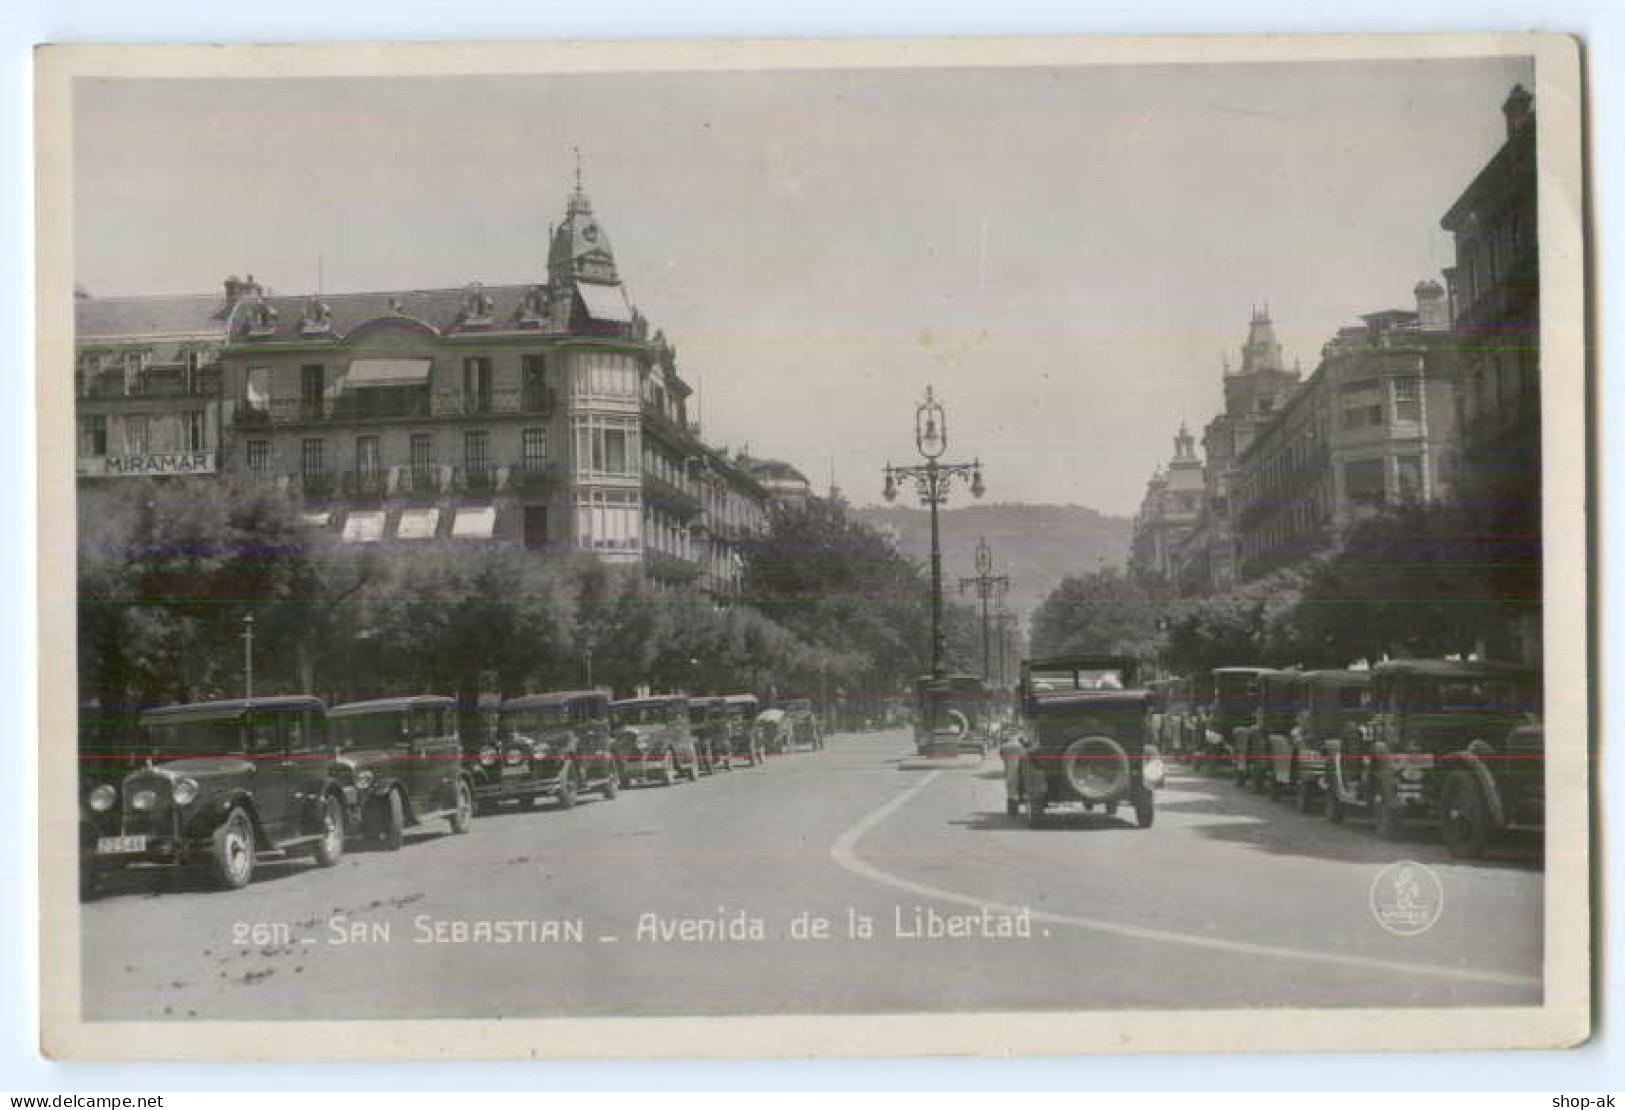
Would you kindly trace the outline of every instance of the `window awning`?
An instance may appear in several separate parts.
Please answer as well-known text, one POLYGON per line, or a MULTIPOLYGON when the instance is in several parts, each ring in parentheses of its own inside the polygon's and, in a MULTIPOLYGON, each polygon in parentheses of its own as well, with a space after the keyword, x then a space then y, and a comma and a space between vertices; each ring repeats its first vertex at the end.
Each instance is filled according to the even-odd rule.
POLYGON ((594 285, 586 282, 577 282, 577 290, 589 316, 598 320, 620 323, 632 323, 632 316, 623 289, 619 286, 594 285))
POLYGON ((385 514, 383 510, 350 511, 345 521, 342 538, 346 542, 377 542, 383 538, 385 523, 385 514))
POLYGON ((350 388, 395 387, 427 384, 432 363, 431 359, 357 359, 350 362, 346 383, 350 388))
POLYGON ((324 529, 328 527, 331 517, 331 512, 327 511, 302 513, 301 515, 305 523, 315 528, 324 529))
POLYGON ((496 510, 494 506, 465 506, 457 509, 452 528, 452 536, 460 538, 489 538, 493 535, 496 518, 496 510))
POLYGON ((411 507, 403 509, 397 527, 396 534, 398 539, 432 539, 436 533, 439 516, 439 509, 434 507, 411 507))

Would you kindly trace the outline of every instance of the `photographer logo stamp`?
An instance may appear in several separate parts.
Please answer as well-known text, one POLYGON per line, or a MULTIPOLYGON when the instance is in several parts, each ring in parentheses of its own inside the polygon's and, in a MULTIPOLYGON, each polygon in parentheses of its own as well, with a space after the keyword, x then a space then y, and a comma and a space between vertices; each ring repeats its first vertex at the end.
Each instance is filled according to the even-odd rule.
POLYGON ((1442 916, 1444 905, 1443 887, 1435 872, 1420 862, 1402 860, 1384 867, 1373 880, 1369 894, 1370 908, 1376 922, 1388 932, 1404 937, 1418 936, 1430 930, 1442 916))

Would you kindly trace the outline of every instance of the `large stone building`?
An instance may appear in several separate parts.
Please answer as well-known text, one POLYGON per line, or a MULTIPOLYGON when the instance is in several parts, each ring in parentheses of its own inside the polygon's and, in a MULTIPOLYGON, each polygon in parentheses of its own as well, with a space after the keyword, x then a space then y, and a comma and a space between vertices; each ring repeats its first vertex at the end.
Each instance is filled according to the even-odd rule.
POLYGON ((1139 577, 1173 578, 1178 573, 1178 555, 1185 547, 1200 517, 1205 494, 1204 467, 1195 452, 1194 439, 1183 423, 1174 439, 1175 451, 1165 468, 1159 467, 1148 482, 1134 525, 1129 565, 1129 572, 1139 577))
POLYGON ((687 413, 689 387, 678 372, 674 348, 634 309, 620 278, 607 234, 578 182, 550 242, 545 283, 279 297, 250 280, 229 279, 221 297, 82 299, 78 302, 80 474, 88 477, 212 470, 258 474, 303 500, 308 520, 351 542, 496 541, 547 551, 588 551, 611 563, 641 564, 658 582, 700 584, 719 595, 739 588, 742 542, 761 527, 774 496, 753 471, 703 442, 687 413))
POLYGON ((1361 325, 1345 328, 1323 348, 1321 362, 1310 378, 1283 401, 1265 423, 1256 427, 1234 461, 1230 483, 1239 578, 1253 578, 1334 544, 1350 525, 1390 504, 1437 499, 1457 440, 1454 401, 1456 362, 1445 291, 1437 282, 1427 281, 1416 286, 1416 311, 1393 310, 1364 315, 1361 325))

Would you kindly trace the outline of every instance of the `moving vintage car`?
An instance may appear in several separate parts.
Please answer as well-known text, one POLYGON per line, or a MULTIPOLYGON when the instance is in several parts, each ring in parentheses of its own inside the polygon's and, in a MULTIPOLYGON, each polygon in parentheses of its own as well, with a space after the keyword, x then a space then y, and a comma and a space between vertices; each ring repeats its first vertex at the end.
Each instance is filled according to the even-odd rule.
MULTIPOLYGON (((1536 672, 1514 665, 1443 660, 1403 660, 1380 663, 1370 671, 1375 714, 1356 743, 1327 743, 1327 815, 1339 821, 1347 809, 1362 809, 1372 816, 1380 836, 1397 838, 1405 820, 1445 817, 1447 839, 1458 838, 1456 849, 1471 852, 1476 816, 1461 812, 1471 802, 1463 787, 1467 780, 1484 789, 1484 778, 1495 779, 1487 764, 1503 762, 1490 756, 1506 751, 1510 732, 1539 721, 1540 695, 1536 672), (1453 814, 1443 800, 1446 782, 1451 782, 1453 814)), ((1524 769, 1539 762, 1531 758, 1524 769)))
POLYGON ((672 785, 680 773, 697 782, 700 762, 688 715, 688 697, 681 695, 658 695, 614 702, 609 706, 613 731, 613 750, 620 765, 622 786, 651 781, 672 785))
POLYGON ((1216 771, 1225 764, 1229 765, 1239 785, 1243 780, 1238 771, 1238 746, 1244 738, 1237 735, 1239 730, 1254 728, 1262 693, 1262 676, 1271 669, 1258 667, 1225 667, 1212 670, 1212 702, 1206 717, 1201 759, 1208 768, 1216 771))
POLYGON ((464 770, 453 699, 436 696, 409 696, 350 703, 333 708, 328 714, 328 737, 337 750, 336 771, 349 789, 348 830, 361 834, 370 845, 390 852, 401 847, 406 826, 422 826, 435 819, 447 819, 452 833, 467 833, 472 820, 475 799, 469 775, 464 770))
POLYGON ((1148 691, 1136 685, 1137 665, 1133 658, 1101 655, 1073 655, 1022 661, 1020 693, 1026 740, 1003 744, 1008 814, 1024 814, 1029 827, 1041 827, 1048 808, 1067 802, 1081 802, 1087 811, 1099 805, 1110 816, 1124 802, 1133 806, 1138 824, 1148 829, 1154 821, 1154 790, 1162 784, 1164 769, 1158 750, 1148 739, 1148 691))
POLYGON ((217 886, 234 890, 250 883, 258 861, 268 855, 286 857, 308 854, 321 866, 330 867, 343 855, 348 802, 325 733, 325 705, 316 697, 292 695, 177 705, 149 711, 141 719, 146 766, 127 775, 118 789, 104 782, 93 790, 86 802, 103 832, 85 863, 97 872, 143 865, 174 867, 202 863, 217 886))
POLYGON ((788 748, 791 742, 791 724, 785 710, 776 706, 759 712, 753 723, 752 730, 759 748, 763 753, 772 755, 783 754, 788 748))
POLYGON ((790 745, 804 745, 813 749, 821 749, 824 745, 822 728, 811 701, 803 698, 787 700, 779 703, 779 707, 783 709, 790 732, 788 739, 790 745))
POLYGON ((576 690, 525 695, 502 701, 499 711, 499 731, 503 761, 501 784, 492 791, 493 797, 518 792, 533 800, 544 797, 552 798, 560 809, 572 808, 582 792, 597 791, 607 800, 617 797, 621 776, 610 738, 609 695, 601 690, 576 690), (518 764, 519 770, 511 770, 510 756, 517 752, 529 752, 528 759, 518 764))
POLYGON ((917 750, 923 755, 935 747, 950 747, 984 756, 992 744, 988 693, 982 680, 971 675, 953 674, 938 676, 921 676, 915 680, 915 718, 914 731, 917 750))
POLYGON ((1358 751, 1363 729, 1368 725, 1373 713, 1369 670, 1315 670, 1303 675, 1304 710, 1297 743, 1294 790, 1297 807, 1301 812, 1309 812, 1317 800, 1326 799, 1324 812, 1333 822, 1342 820, 1342 807, 1329 796, 1329 753, 1358 751))
POLYGON ((1238 730, 1237 781, 1245 781, 1255 792, 1273 797, 1296 789, 1294 757, 1303 704, 1303 672, 1282 670, 1265 673, 1261 678, 1261 694, 1254 727, 1238 730))

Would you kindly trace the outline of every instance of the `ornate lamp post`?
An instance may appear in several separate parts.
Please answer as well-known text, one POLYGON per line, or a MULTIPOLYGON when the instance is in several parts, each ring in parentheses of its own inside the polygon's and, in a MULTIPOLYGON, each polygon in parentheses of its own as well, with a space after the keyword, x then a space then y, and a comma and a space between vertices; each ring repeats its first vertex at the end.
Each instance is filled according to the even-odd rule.
POLYGON ((925 461, 922 465, 900 466, 886 465, 883 494, 888 501, 896 500, 899 480, 913 481, 921 503, 929 507, 931 528, 931 603, 932 625, 931 657, 933 678, 942 676, 945 639, 942 624, 942 577, 938 507, 946 502, 953 478, 968 481, 972 495, 979 498, 985 493, 979 459, 969 463, 946 463, 939 461, 948 444, 947 424, 944 410, 934 397, 933 389, 928 386, 925 399, 916 410, 916 448, 925 461))
POLYGON ((992 574, 992 553, 984 538, 980 536, 975 555, 976 575, 959 579, 962 592, 973 587, 980 599, 982 611, 982 639, 983 659, 982 676, 985 683, 992 682, 990 624, 990 603, 996 594, 1002 599, 1002 591, 1008 589, 1010 581, 1008 576, 992 574))

